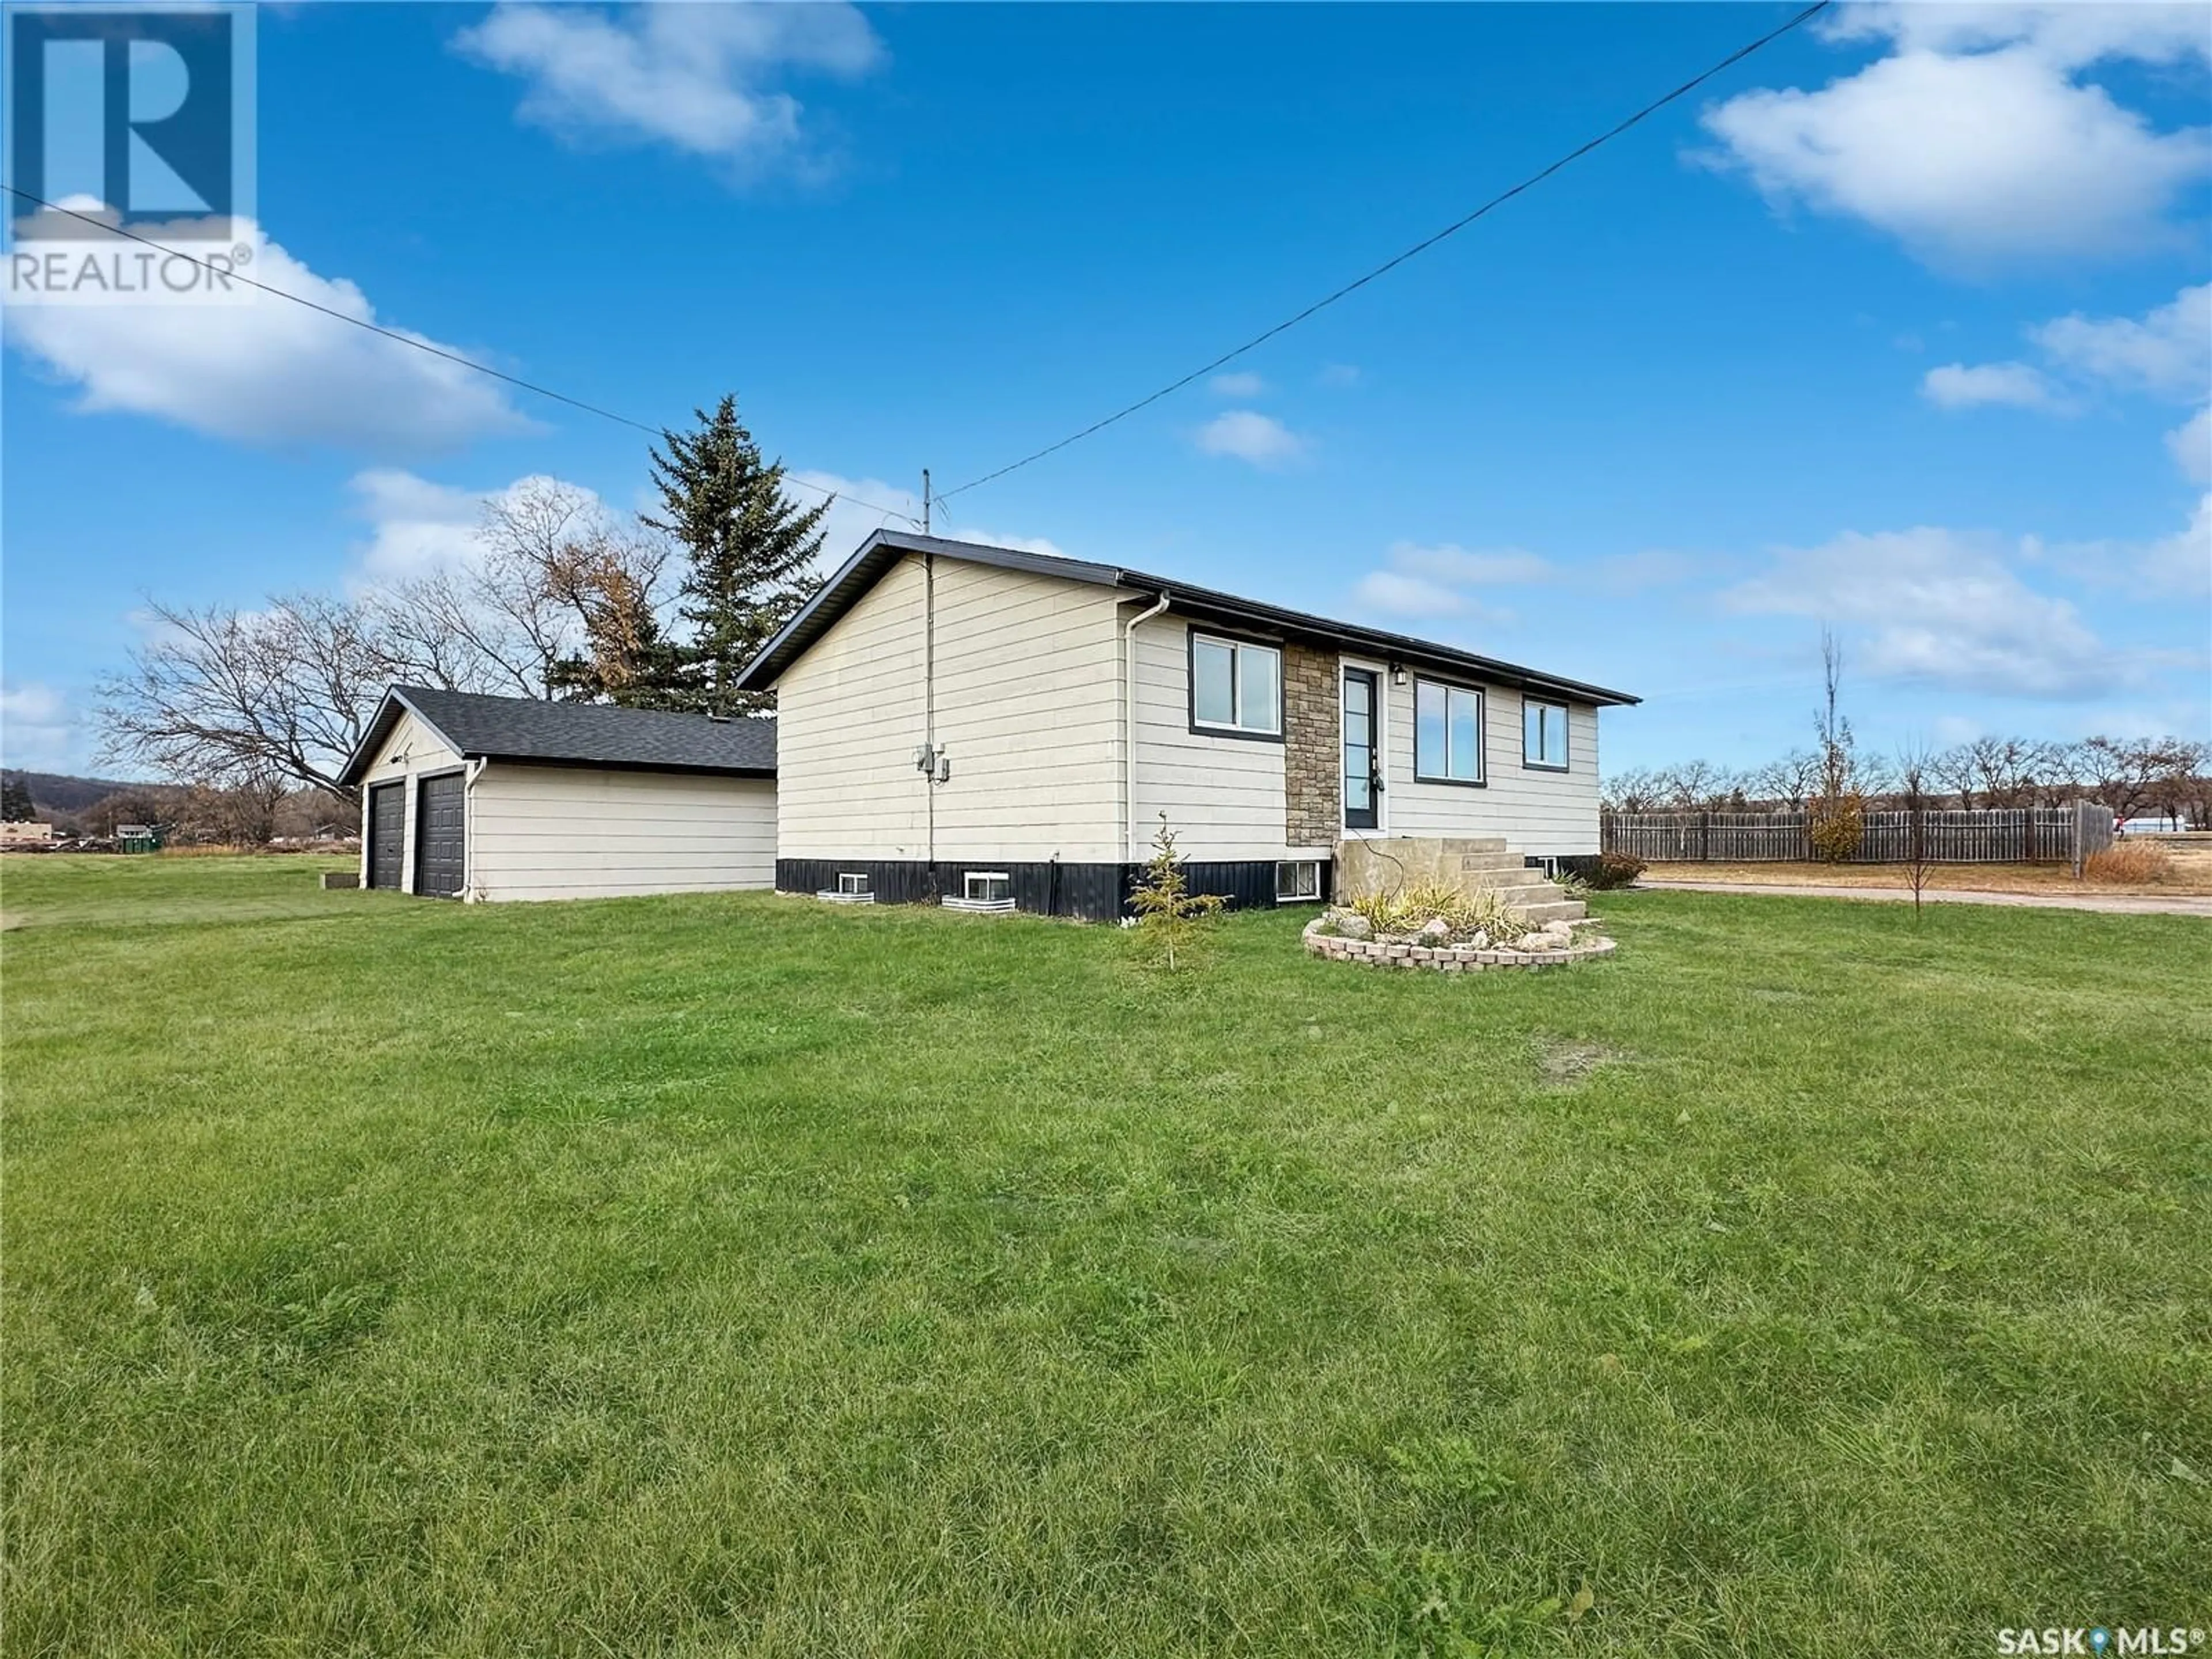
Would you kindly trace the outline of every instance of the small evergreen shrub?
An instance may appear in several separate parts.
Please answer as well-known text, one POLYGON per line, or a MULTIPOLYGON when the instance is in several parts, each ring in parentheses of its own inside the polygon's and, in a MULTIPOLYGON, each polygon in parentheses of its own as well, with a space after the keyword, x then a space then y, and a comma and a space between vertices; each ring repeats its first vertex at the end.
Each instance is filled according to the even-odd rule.
POLYGON ((1585 862, 1577 872, 1582 880, 1591 890, 1614 890, 1630 886, 1648 867, 1646 861, 1623 853, 1607 852, 1585 862))
POLYGON ((1142 875, 1132 886, 1129 902, 1135 914, 1137 935, 1142 944, 1165 970, 1172 973, 1187 963, 1206 924, 1223 907, 1224 902, 1220 896, 1190 893, 1177 852, 1176 839, 1164 812, 1153 844, 1153 855, 1142 875))

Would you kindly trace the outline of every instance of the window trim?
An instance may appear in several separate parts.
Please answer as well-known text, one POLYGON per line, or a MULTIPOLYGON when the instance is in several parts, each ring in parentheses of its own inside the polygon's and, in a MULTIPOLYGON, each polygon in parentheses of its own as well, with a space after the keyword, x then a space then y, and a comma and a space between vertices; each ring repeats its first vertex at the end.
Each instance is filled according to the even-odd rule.
MULTIPOLYGON (((1284 642, 1191 623, 1186 627, 1186 672, 1188 726, 1191 734, 1232 739, 1282 744, 1285 741, 1286 669, 1284 642), (1277 726, 1271 731, 1200 721, 1196 710, 1195 650, 1200 637, 1236 649, 1255 647, 1273 653, 1276 663, 1277 726)), ((1239 695, 1236 660, 1232 654, 1231 681, 1232 706, 1239 695)))
POLYGON ((1322 859, 1293 858, 1277 861, 1275 884, 1275 897, 1277 904, 1319 903, 1322 902, 1322 859), (1283 874, 1286 871, 1313 871, 1313 892, 1303 893, 1295 890, 1299 884, 1297 876, 1293 876, 1289 891, 1285 891, 1283 874))
POLYGON ((1413 680, 1412 705, 1413 775, 1419 783, 1473 788, 1486 788, 1488 781, 1487 756, 1487 690, 1483 686, 1444 679, 1432 675, 1417 674, 1413 680), (1476 724, 1478 777, 1468 779, 1425 773, 1420 769, 1419 695, 1423 684, 1435 685, 1447 692, 1447 702, 1444 735, 1447 761, 1449 761, 1450 726, 1449 693, 1455 690, 1473 694, 1477 701, 1476 724))
POLYGON ((963 898, 971 902, 1011 902, 1013 897, 1010 872, 1006 871, 963 869, 963 898), (980 882, 1005 884, 1006 890, 1003 895, 977 895, 972 891, 974 884, 980 882))
POLYGON ((838 872, 836 891, 842 896, 872 896, 872 879, 868 872, 838 872))
POLYGON ((1571 771, 1572 753, 1571 712, 1569 704, 1524 694, 1522 700, 1523 710, 1523 769, 1556 774, 1565 774, 1571 771), (1563 761, 1554 763, 1529 757, 1528 742, 1528 715, 1530 708, 1557 709, 1561 718, 1563 761))

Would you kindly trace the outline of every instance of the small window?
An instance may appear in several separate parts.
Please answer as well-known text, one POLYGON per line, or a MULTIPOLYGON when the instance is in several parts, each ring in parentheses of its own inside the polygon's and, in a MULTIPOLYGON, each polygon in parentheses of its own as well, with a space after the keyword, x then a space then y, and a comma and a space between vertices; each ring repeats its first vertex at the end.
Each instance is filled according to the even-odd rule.
POLYGON ((1281 735, 1281 654, 1276 647, 1192 632, 1191 637, 1191 715, 1194 726, 1263 736, 1281 735))
POLYGON ((871 890, 869 875, 859 872, 841 872, 837 878, 837 890, 842 895, 859 896, 870 894, 871 890))
POLYGON ((1484 781, 1482 732, 1484 715, 1484 694, 1477 690, 1419 678, 1415 686, 1415 776, 1425 781, 1479 784, 1484 781))
POLYGON ((1003 872, 966 872, 963 879, 963 896, 970 902, 1011 902, 1012 898, 1009 875, 1003 872))
POLYGON ((1317 860, 1279 861, 1278 866, 1276 896, 1279 902, 1293 902, 1318 900, 1321 896, 1321 863, 1317 860))
POLYGON ((1564 706, 1524 699, 1524 764, 1530 767, 1565 771, 1568 767, 1568 711, 1564 706))

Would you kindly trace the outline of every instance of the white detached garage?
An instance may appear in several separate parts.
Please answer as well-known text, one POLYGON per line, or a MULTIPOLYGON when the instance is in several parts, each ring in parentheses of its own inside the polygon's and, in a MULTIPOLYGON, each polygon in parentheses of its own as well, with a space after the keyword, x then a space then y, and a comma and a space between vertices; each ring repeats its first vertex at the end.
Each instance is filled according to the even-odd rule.
POLYGON ((362 884, 433 896, 484 901, 568 898, 773 886, 776 847, 775 722, 511 698, 412 687, 392 688, 340 776, 362 790, 362 884))

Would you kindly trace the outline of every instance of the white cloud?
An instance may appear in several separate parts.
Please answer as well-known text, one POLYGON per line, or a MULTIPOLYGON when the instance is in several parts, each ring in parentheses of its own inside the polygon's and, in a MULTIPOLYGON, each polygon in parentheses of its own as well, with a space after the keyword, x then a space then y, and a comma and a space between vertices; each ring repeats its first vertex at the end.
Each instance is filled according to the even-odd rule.
POLYGON ((1922 680, 1964 690, 2022 696, 2077 696, 2136 678, 2156 653, 2125 657, 2107 648, 2085 624, 2072 603, 2032 590, 2009 566, 1998 538, 1923 526, 1899 532, 1846 533, 1817 548, 1778 550, 1768 572, 1723 594, 1723 605, 1737 612, 1809 617, 1861 629, 1865 637, 1859 660, 1874 677, 1922 680))
POLYGON ((2124 318, 2092 319, 2075 313, 2032 329, 2031 337, 2059 365, 2083 378, 2156 395, 2198 398, 2212 386, 2212 283, 2183 289, 2171 303, 2154 308, 2140 319, 2124 318))
POLYGON ((646 4, 606 11, 586 5, 502 4, 456 38, 455 46, 468 57, 528 82, 520 115, 570 140, 659 143, 755 172, 775 163, 810 169, 801 102, 768 83, 787 72, 811 72, 848 79, 865 76, 884 59, 883 45, 861 12, 853 5, 822 0, 810 4, 646 4))
POLYGON ((1922 381, 1922 396, 1945 409, 1959 409, 1994 404, 2045 410, 2059 408, 2059 403, 2045 375, 2033 366, 2015 362, 1972 366, 1954 362, 1929 369, 1922 381))
POLYGON ((1364 610, 1395 616, 1415 617, 1462 614, 1468 610, 1469 602, 1465 595, 1448 586, 1425 578, 1390 570, 1375 570, 1363 576, 1353 590, 1355 603, 1364 610))
POLYGON ((1216 375, 1209 381, 1210 389, 1218 395, 1233 398, 1249 398, 1260 396, 1267 389, 1267 382, 1259 374, 1247 371, 1237 371, 1216 375))
POLYGON ((11 769, 68 771, 82 762, 80 754, 80 723, 62 692, 39 682, 22 682, 0 686, 0 763, 11 769))
POLYGON ((1872 6, 1846 10, 1828 33, 1841 38, 1887 37, 1895 52, 1817 91, 1760 89, 1707 109, 1703 122, 1725 148, 1720 161, 1743 170, 1771 200, 1860 219, 1893 235, 1936 264, 1975 266, 2017 257, 2111 256, 2180 240, 2168 216, 2178 198, 2212 172, 2212 132, 2200 126, 2162 133, 2083 75, 2092 63, 2118 58, 2166 63, 2209 51, 2198 8, 2074 4, 2052 7, 1872 6))
POLYGON ((1237 457, 1262 469, 1279 468, 1299 459, 1306 453, 1306 442, 1274 418, 1252 410, 1230 410, 1221 414, 1198 431, 1195 442, 1205 453, 1237 457))
POLYGON ((529 480, 519 480, 503 490, 474 491, 439 483, 398 469, 372 469, 349 479, 356 514, 371 525, 370 539, 357 550, 356 586, 376 586, 471 563, 482 555, 477 533, 489 500, 513 491, 529 480))
POLYGON ((2189 421, 2166 435, 2166 444, 2178 466, 2192 483, 2212 484, 2212 404, 2199 409, 2189 421))
POLYGON ((1402 541, 1392 544, 1386 556, 1386 567, 1367 573, 1354 587, 1354 599, 1362 609, 1407 617, 1478 615, 1497 621, 1510 620, 1513 611, 1484 603, 1469 590, 1548 581, 1557 574, 1554 567, 1540 556, 1520 549, 1468 550, 1455 544, 1425 545, 1402 541))
POLYGON ((2030 558, 2061 569, 2087 584, 2118 587, 2142 599, 2201 597, 2212 590, 2212 495, 2198 499, 2186 525, 2172 534, 2145 542, 2111 540, 2049 544, 2031 538, 2022 550, 2030 558))
MULTIPOLYGON (((82 387, 76 406, 82 412, 127 412, 165 419, 208 435, 256 444, 318 443, 384 453, 421 454, 452 449, 477 437, 530 428, 498 385, 470 369, 265 294, 231 303, 10 306, 4 317, 8 340, 58 378, 82 387)), ((319 276, 251 226, 245 239, 255 252, 248 270, 256 280, 362 321, 377 321, 374 308, 354 283, 319 276)), ((459 349, 403 329, 407 337, 466 356, 459 349)))
POLYGON ((1516 548, 1470 550, 1454 544, 1424 546, 1402 541, 1393 544, 1388 556, 1395 569, 1455 586, 1474 586, 1522 584, 1547 580, 1556 574, 1554 568, 1540 556, 1516 548))

